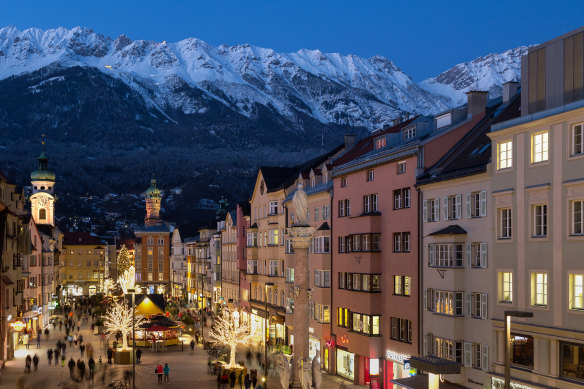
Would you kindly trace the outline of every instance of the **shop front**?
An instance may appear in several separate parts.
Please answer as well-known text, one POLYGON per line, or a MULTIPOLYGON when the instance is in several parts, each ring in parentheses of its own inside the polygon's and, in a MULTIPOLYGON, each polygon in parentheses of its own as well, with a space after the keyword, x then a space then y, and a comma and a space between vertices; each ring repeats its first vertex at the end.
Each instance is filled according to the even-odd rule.
POLYGON ((395 379, 405 378, 416 375, 416 371, 410 367, 409 360, 410 356, 402 354, 389 350, 386 351, 385 359, 383 362, 384 367, 383 371, 385 372, 384 381, 385 387, 391 387, 392 383, 390 382, 395 379))
POLYGON ((349 380, 353 382, 355 381, 355 371, 357 355, 337 346, 336 353, 336 362, 337 366, 336 373, 340 376, 349 380))

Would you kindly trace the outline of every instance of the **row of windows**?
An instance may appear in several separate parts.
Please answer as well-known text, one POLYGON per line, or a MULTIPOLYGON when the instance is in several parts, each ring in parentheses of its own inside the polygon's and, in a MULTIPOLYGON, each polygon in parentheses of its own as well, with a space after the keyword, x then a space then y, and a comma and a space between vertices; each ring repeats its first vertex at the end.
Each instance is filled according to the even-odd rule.
POLYGON ((381 250, 380 243, 381 234, 354 234, 356 235, 342 236, 338 237, 338 253, 363 252, 376 252, 381 250))
POLYGON ((424 296, 424 306, 427 311, 450 316, 463 316, 465 310, 466 316, 483 319, 488 319, 488 296, 486 293, 472 292, 448 291, 432 289, 426 289, 424 296))
POLYGON ((380 336, 380 315, 367 315, 353 312, 346 308, 339 307, 337 311, 337 326, 348 328, 355 332, 361 333, 370 336, 380 336))
MULTIPOLYGON (((549 152, 550 148, 548 131, 541 131, 531 134, 530 140, 530 158, 531 164, 543 163, 549 161, 549 152)), ((497 170, 511 169, 513 166, 513 141, 509 139, 497 142, 497 170)), ((584 155, 584 140, 583 138, 584 124, 580 123, 572 126, 570 137, 570 155, 575 156, 584 155)))
MULTIPOLYGON (((548 274, 543 272, 532 272, 530 277, 531 285, 531 295, 530 300, 532 306, 537 306, 544 307, 548 305, 549 284, 548 283, 548 274)), ((568 280, 568 290, 569 302, 568 306, 570 310, 584 310, 584 274, 570 273, 568 280)), ((513 303, 513 272, 498 272, 498 292, 499 302, 504 303, 513 303)))
POLYGON ((322 305, 313 301, 309 301, 309 317, 321 323, 330 323, 330 305, 322 305))
POLYGON ((338 272, 338 288, 341 289, 369 292, 379 292, 381 283, 381 274, 370 274, 354 273, 338 272))
MULTIPOLYGON (((458 194, 449 196, 442 198, 442 216, 440 212, 441 206, 441 202, 440 198, 427 199, 423 201, 423 222, 430 222, 438 221, 442 218, 444 220, 454 220, 462 218, 462 195, 458 194)), ((487 213, 487 194, 485 190, 465 194, 465 202, 466 218, 486 217, 487 213)))
POLYGON ((391 320, 391 332, 390 337, 391 339, 406 343, 412 343, 412 321, 407 319, 392 317, 391 320))
POLYGON ((410 252, 411 243, 411 239, 410 232, 398 232, 393 234, 393 250, 395 253, 406 252, 410 252))
MULTIPOLYGON (((153 245, 154 243, 154 239, 152 236, 148 236, 147 239, 147 245, 153 245)), ((160 245, 164 245, 165 239, 164 237, 158 237, 157 240, 157 244, 160 245)))
MULTIPOLYGON (((440 243, 436 244, 428 244, 428 266, 432 267, 453 268, 458 268, 463 267, 463 260, 465 244, 461 243, 440 243)), ((466 244, 466 267, 487 268, 487 242, 474 242, 466 244)))
MULTIPOLYGON (((87 253, 89 255, 103 255, 103 251, 101 250, 88 250, 87 253)), ((78 255, 82 255, 85 253, 81 250, 78 250, 77 253, 78 255)), ((73 250, 69 250, 69 255, 74 255, 74 251, 73 250)), ((63 253, 63 254, 67 254, 67 253, 66 249, 63 253)))
POLYGON ((463 364, 466 367, 472 367, 484 370, 488 370, 489 349, 487 345, 477 343, 458 341, 436 337, 429 333, 423 335, 423 353, 427 355, 431 355, 446 359, 463 364))
MULTIPOLYGON (((86 262, 86 267, 91 267, 95 266, 96 267, 100 267, 102 266, 102 262, 100 261, 94 261, 94 265, 92 265, 92 261, 88 260, 86 262)), ((77 262, 77 267, 82 267, 84 264, 84 262, 80 261, 77 262)), ((70 261, 68 263, 68 267, 74 267, 74 263, 76 262, 70 261)))

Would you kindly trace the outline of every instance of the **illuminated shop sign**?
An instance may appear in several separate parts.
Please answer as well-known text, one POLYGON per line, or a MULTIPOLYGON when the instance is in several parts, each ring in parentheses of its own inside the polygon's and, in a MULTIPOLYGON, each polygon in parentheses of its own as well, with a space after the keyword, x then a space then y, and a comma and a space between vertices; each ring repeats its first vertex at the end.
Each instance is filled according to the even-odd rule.
POLYGON ((386 359, 392 360, 395 361, 402 363, 404 363, 404 361, 409 360, 410 356, 397 353, 390 350, 387 350, 386 353, 386 359))

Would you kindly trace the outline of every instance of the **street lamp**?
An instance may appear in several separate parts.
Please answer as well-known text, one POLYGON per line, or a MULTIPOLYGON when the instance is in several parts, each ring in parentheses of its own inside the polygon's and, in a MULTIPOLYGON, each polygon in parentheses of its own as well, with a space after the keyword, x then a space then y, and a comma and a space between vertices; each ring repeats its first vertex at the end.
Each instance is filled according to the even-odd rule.
POLYGON ((136 357, 135 348, 135 290, 133 287, 132 289, 128 289, 128 292, 132 294, 132 373, 133 389, 135 389, 135 355, 136 357))
POLYGON ((510 389, 510 375, 511 353, 511 317, 524 318, 533 318, 533 312, 523 311, 504 311, 505 321, 505 334, 506 338, 505 351, 505 380, 504 389, 510 389))
POLYGON ((275 284, 271 282, 265 282, 265 292, 264 296, 265 306, 265 330, 263 335, 264 337, 264 379, 265 377, 264 389, 267 389, 267 368, 268 370, 267 361, 267 355, 268 349, 267 342, 269 339, 268 306, 268 295, 267 291, 269 286, 273 286, 275 284), (267 334, 268 339, 265 338, 267 334))

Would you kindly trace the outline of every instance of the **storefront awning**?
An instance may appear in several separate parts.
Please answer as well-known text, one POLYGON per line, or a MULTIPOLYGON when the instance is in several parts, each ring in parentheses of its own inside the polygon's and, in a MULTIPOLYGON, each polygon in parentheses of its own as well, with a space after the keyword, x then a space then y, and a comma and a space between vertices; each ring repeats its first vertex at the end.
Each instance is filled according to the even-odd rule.
POLYGON ((411 367, 421 370, 425 372, 439 375, 450 374, 460 374, 461 370, 461 364, 447 359, 434 356, 413 356, 409 358, 411 367))
POLYGON ((14 282, 7 276, 2 276, 2 280, 3 282, 6 286, 14 284, 14 282))
MULTIPOLYGON (((391 380, 390 382, 399 386, 403 388, 412 389, 428 389, 428 376, 424 375, 418 375, 414 376, 405 378, 391 380)), ((446 381, 440 383, 440 389, 460 389, 464 387, 454 384, 450 383, 446 381)))

